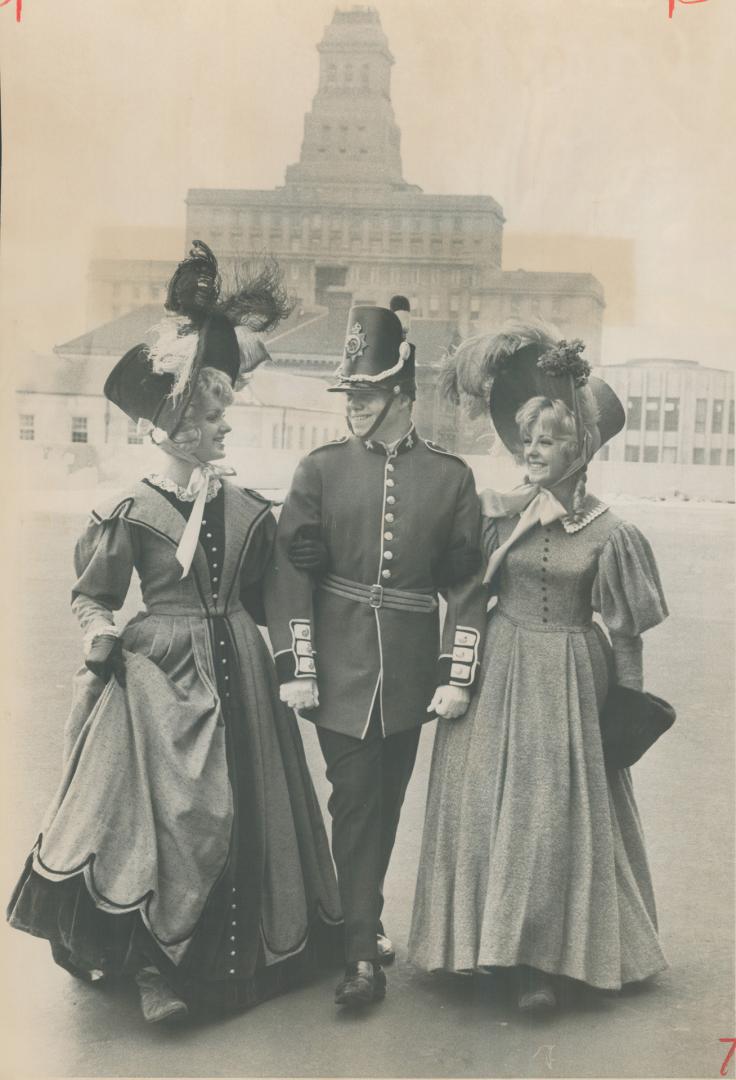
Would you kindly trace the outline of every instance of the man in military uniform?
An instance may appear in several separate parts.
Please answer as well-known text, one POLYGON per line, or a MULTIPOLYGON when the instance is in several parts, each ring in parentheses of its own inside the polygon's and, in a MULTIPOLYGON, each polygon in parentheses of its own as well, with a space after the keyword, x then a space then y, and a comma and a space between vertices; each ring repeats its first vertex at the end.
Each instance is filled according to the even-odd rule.
POLYGON ((415 391, 414 346, 405 340, 406 327, 392 309, 356 306, 350 313, 344 358, 334 390, 345 394, 350 435, 312 451, 299 464, 279 521, 275 555, 266 591, 268 621, 284 702, 315 722, 332 789, 333 848, 346 925, 346 972, 335 993, 338 1004, 359 1004, 382 999, 387 984, 380 962, 393 960, 393 949, 380 924, 383 882, 394 842, 400 811, 415 760, 422 723, 439 716, 453 720, 465 712, 476 675, 485 621, 485 599, 479 572, 467 570, 479 561, 481 513, 472 473, 462 460, 417 436, 411 416, 415 391), (295 544, 318 540, 327 553, 327 570, 318 580, 292 562, 295 544), (438 589, 448 600, 444 628, 440 635, 438 589))

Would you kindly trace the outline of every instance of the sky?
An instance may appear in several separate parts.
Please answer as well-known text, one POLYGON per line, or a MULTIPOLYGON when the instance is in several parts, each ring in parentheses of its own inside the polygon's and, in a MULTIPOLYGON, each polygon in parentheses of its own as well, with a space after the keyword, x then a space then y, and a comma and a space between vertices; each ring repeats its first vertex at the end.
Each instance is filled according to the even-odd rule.
MULTIPOLYGON (((677 356, 735 368, 734 333, 736 122, 736 82, 732 59, 736 14, 735 0, 676 1, 671 19, 667 0, 378 0, 376 5, 393 54, 392 99, 401 134, 404 178, 428 192, 493 195, 506 213, 509 259, 520 249, 533 262, 537 236, 546 267, 558 243, 561 269, 586 269, 587 248, 611 299, 604 334, 604 361, 637 356, 677 356), (622 250, 632 253, 629 276, 619 276, 622 250), (617 302, 633 281, 631 304, 617 302)), ((183 231, 188 187, 272 188, 283 183, 285 166, 299 157, 305 115, 317 86, 318 44, 336 6, 329 0, 44 0, 23 0, 21 23, 15 22, 15 0, 0 8, 3 126, 3 183, 0 243, 0 312, 5 374, 15 363, 85 331, 88 263, 103 230, 151 227, 183 231)))

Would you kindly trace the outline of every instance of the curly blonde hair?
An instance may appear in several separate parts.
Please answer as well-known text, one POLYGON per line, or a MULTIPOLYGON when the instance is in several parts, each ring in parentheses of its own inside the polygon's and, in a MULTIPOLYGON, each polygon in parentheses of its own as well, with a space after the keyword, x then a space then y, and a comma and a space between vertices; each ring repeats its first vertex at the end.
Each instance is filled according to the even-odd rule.
MULTIPOLYGON (((562 400, 536 396, 525 402, 516 413, 515 418, 521 437, 528 436, 536 423, 540 420, 548 426, 551 434, 563 439, 566 459, 569 466, 575 459, 579 446, 577 426, 574 414, 562 400)), ((598 412, 593 395, 585 388, 580 388, 578 394, 581 414, 585 428, 592 433, 597 426, 598 412)), ((586 495, 587 470, 584 466, 579 473, 573 493, 573 515, 581 512, 586 495)), ((516 456, 519 463, 523 463, 523 453, 516 456)))
POLYGON ((213 406, 227 408, 234 401, 234 391, 229 378, 221 370, 210 367, 203 367, 198 374, 196 385, 190 401, 187 405, 178 430, 171 440, 181 449, 192 450, 198 446, 201 436, 199 423, 213 406))

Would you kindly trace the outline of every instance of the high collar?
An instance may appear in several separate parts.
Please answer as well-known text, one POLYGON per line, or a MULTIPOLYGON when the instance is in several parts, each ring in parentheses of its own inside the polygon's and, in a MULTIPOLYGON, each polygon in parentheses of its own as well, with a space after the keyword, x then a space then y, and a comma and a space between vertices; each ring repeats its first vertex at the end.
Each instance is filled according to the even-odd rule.
POLYGON ((407 433, 391 448, 384 443, 373 438, 361 440, 365 448, 370 451, 384 455, 404 453, 416 446, 418 438, 414 424, 413 423, 407 433))
POLYGON ((561 523, 566 533, 571 534, 579 532, 609 509, 608 505, 604 503, 592 494, 586 494, 582 507, 578 514, 569 514, 561 519, 561 523))

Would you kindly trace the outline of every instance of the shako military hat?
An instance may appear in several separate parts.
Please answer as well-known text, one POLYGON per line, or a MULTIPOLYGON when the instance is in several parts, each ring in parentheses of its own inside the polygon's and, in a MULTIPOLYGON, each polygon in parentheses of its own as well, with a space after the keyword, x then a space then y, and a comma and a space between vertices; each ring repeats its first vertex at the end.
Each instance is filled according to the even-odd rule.
POLYGON ((405 340, 403 324, 394 311, 378 306, 356 306, 350 309, 342 362, 336 373, 339 382, 327 389, 333 392, 344 392, 357 389, 367 389, 393 391, 403 391, 413 396, 415 392, 415 347, 405 340))

